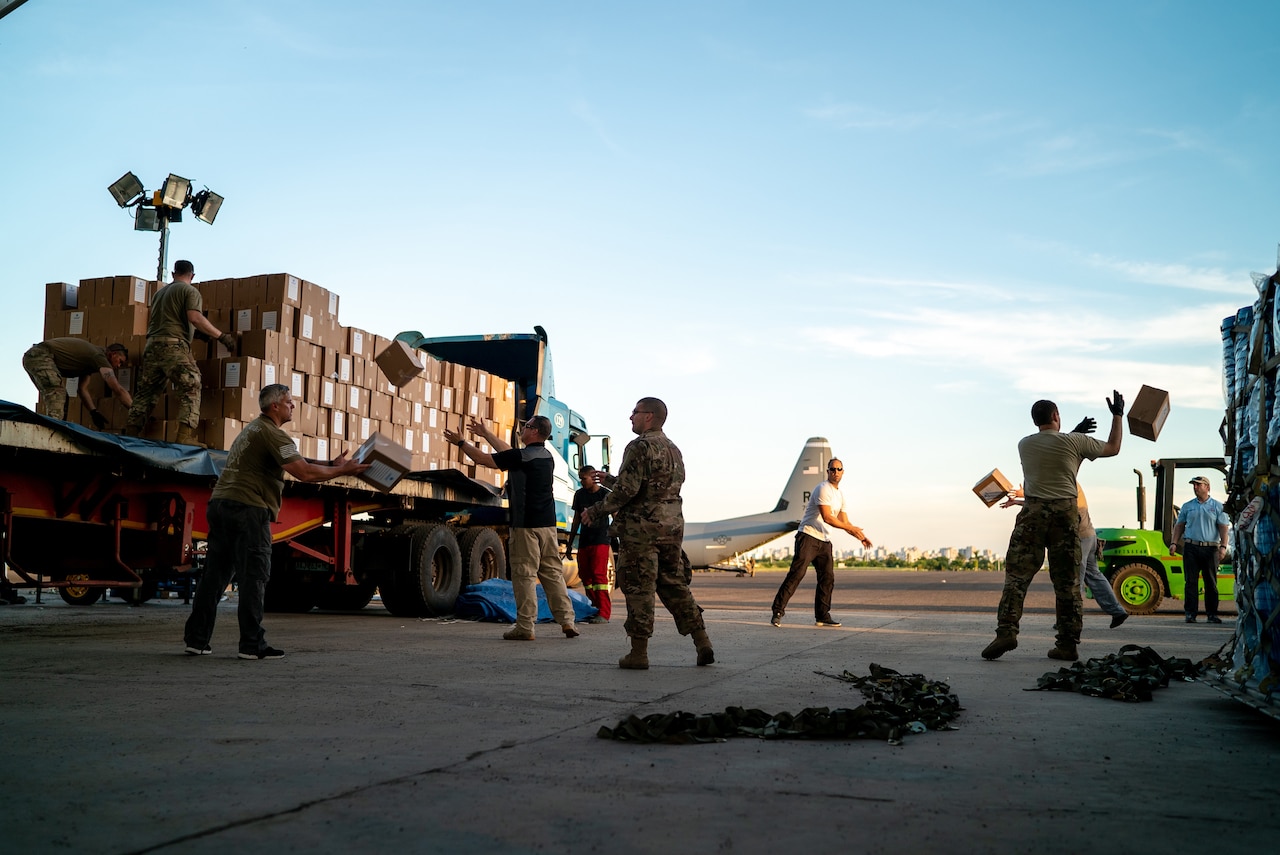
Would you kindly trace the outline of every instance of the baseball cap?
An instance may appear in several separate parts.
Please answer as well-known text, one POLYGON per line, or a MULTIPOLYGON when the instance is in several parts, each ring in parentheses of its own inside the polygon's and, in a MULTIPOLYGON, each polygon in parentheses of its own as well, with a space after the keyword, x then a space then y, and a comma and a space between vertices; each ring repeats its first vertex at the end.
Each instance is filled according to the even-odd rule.
POLYGON ((1203 484, 1209 487, 1210 483, 1208 478, 1204 476, 1196 476, 1189 481, 1190 484, 1203 484))

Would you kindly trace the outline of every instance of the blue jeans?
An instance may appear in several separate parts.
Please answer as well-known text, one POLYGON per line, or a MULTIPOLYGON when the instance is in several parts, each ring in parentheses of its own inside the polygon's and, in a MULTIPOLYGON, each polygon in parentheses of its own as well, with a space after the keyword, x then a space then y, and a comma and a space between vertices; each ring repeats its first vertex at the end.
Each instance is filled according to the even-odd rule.
POLYGON ((222 594, 233 578, 239 579, 238 619, 240 632, 239 653, 256 654, 267 646, 262 626, 265 592, 271 569, 270 510, 231 500, 214 499, 208 503, 208 550, 204 570, 200 577, 193 599, 192 612, 185 626, 184 639, 187 646, 202 647, 210 643, 222 594))
POLYGON ((1110 615, 1117 616, 1127 613, 1123 606, 1119 603, 1110 584, 1098 569, 1097 558, 1097 536, 1080 537, 1081 557, 1081 584, 1087 586, 1101 610, 1110 615))

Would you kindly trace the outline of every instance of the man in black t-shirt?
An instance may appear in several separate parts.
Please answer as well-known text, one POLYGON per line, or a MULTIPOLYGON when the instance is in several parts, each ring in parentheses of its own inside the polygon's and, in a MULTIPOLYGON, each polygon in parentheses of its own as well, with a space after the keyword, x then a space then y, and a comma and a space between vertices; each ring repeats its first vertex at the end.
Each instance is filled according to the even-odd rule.
POLYGON ((574 516, 572 521, 566 558, 573 557, 574 536, 578 536, 578 569, 589 599, 598 610, 598 614, 587 619, 588 623, 607 622, 611 615, 610 586, 608 576, 608 566, 610 554, 609 521, 608 516, 587 526, 582 524, 581 513, 584 509, 603 501, 608 491, 599 484, 596 468, 588 465, 579 469, 579 477, 583 486, 576 491, 573 501, 574 516))
POLYGON ((517 610, 516 626, 502 636, 507 640, 534 640, 537 617, 536 586, 541 580, 550 610, 567 638, 579 636, 575 626, 575 613, 568 595, 559 551, 554 496, 554 459, 545 442, 551 433, 551 422, 544 416, 533 416, 519 428, 522 448, 515 448, 497 437, 480 421, 471 419, 467 429, 483 438, 496 452, 489 454, 463 439, 460 433, 444 430, 445 439, 478 464, 508 471, 507 491, 510 520, 508 548, 510 573, 517 610))

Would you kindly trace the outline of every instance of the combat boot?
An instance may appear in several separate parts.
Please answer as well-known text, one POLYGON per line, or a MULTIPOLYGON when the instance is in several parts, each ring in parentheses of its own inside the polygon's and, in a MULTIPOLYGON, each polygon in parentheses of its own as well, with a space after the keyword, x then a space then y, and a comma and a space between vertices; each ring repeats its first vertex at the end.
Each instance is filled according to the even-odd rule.
POLYGON ((1073 643, 1067 643, 1059 642, 1047 654, 1048 658, 1065 661, 1077 661, 1079 657, 1076 645, 1073 643))
POLYGON ((200 448, 206 448, 205 444, 199 441, 196 437, 195 429, 186 425, 181 425, 178 430, 175 440, 175 444, 193 446, 200 448))
POLYGON ((619 667, 623 669, 640 670, 646 670, 650 667, 647 655, 648 638, 636 637, 631 637, 631 652, 619 659, 619 667))
POLYGON ((696 630, 691 633, 695 646, 697 654, 697 665, 702 666, 708 665, 714 663, 714 652, 710 641, 705 629, 700 630, 696 630))
POLYGON ((1016 636, 998 632, 996 638, 983 650, 981 654, 984 659, 991 660, 998 658, 1006 652, 1016 649, 1018 645, 1016 636))

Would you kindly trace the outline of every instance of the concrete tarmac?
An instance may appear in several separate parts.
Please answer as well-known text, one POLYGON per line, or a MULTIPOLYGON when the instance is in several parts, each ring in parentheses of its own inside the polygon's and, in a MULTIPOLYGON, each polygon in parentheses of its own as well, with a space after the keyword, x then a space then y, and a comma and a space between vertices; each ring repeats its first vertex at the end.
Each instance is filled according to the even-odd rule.
MULTIPOLYGON (((6 737, 0 772, 5 811, 0 850, 7 853, 429 852, 434 853, 1033 853, 1264 852, 1275 846, 1269 818, 1279 790, 1280 730, 1275 721, 1199 682, 1170 685, 1144 704, 1033 690, 1038 677, 1061 666, 1044 655, 1052 645, 1052 591, 1045 572, 1033 584, 1018 649, 991 663, 978 655, 993 635, 1000 576, 993 573, 902 573, 841 570, 833 611, 845 625, 819 629, 812 624, 812 576, 801 586, 781 629, 770 627, 768 603, 781 575, 699 574, 694 578, 718 661, 696 668, 693 645, 660 609, 647 672, 621 671, 615 661, 627 648, 621 594, 611 624, 581 626, 581 638, 566 641, 554 625, 541 625, 535 643, 503 642, 501 624, 395 618, 375 604, 358 614, 267 615, 268 641, 289 653, 282 661, 237 660, 235 601, 222 604, 211 656, 184 656, 180 632, 189 609, 178 601, 70 607, 46 592, 44 605, 0 607, 0 724, 6 737), (855 687, 815 672, 866 674, 871 663, 948 682, 964 707, 955 730, 911 735, 899 747, 876 741, 731 740, 702 746, 632 745, 596 738, 597 730, 632 714, 717 711, 731 705, 792 712, 811 706, 856 707, 863 699, 855 687)), ((1232 625, 1183 624, 1180 602, 1109 631, 1107 617, 1087 600, 1083 656, 1105 656, 1127 643, 1149 645, 1162 655, 1202 659, 1230 638, 1232 625)))

